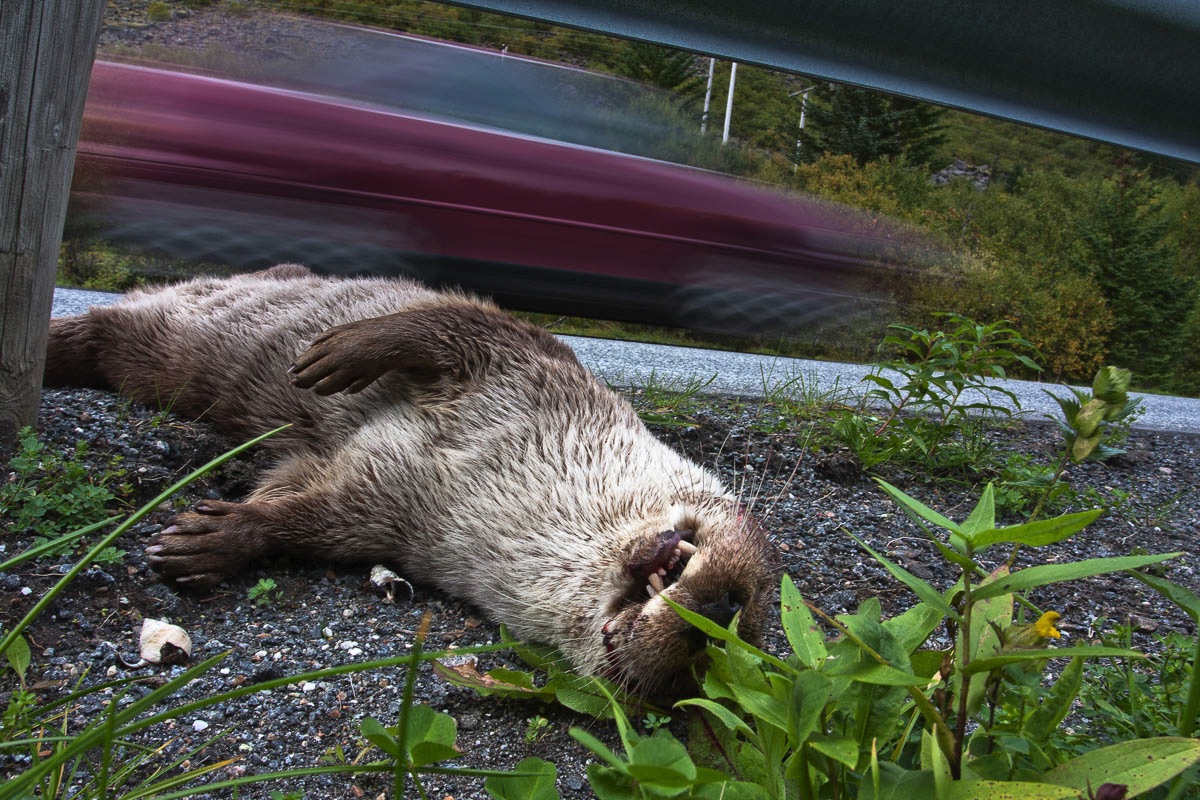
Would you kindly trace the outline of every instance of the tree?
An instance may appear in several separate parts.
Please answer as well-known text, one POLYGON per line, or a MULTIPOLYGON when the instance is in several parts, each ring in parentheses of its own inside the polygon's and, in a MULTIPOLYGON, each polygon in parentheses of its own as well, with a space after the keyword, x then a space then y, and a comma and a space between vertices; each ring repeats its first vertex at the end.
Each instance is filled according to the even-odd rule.
POLYGON ((904 158, 913 163, 925 163, 932 157, 937 146, 944 140, 941 121, 943 110, 935 106, 854 87, 836 84, 821 84, 810 93, 806 126, 801 135, 801 158, 805 161, 815 160, 825 153, 850 155, 861 165, 887 158, 904 158))
POLYGON ((647 43, 628 42, 616 65, 618 73, 635 80, 675 92, 691 93, 698 81, 697 60, 691 53, 647 43))
POLYGON ((1080 223, 1083 254, 1078 267, 1094 276, 1112 311, 1115 325, 1110 338, 1109 363, 1133 369, 1143 385, 1168 386, 1183 352, 1186 318, 1196 302, 1197 280, 1175 274, 1176 256, 1174 243, 1167 235, 1171 222, 1160 201, 1160 187, 1127 161, 1120 161, 1115 175, 1104 183, 1094 205, 1093 213, 1080 223))

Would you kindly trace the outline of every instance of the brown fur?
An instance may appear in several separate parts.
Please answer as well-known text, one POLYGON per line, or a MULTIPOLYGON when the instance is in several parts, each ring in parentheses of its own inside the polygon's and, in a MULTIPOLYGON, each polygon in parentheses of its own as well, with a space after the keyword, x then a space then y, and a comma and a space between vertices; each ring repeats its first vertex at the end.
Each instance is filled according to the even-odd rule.
POLYGON ((705 639, 645 588, 651 572, 667 571, 667 597, 726 624, 740 608, 740 634, 752 640, 760 636, 779 558, 761 530, 712 475, 661 444, 647 431, 629 405, 584 370, 568 347, 540 328, 513 319, 487 302, 457 294, 438 294, 406 280, 324 280, 293 264, 259 273, 227 280, 201 279, 151 292, 132 293, 123 303, 52 322, 45 385, 105 386, 188 417, 208 419, 237 437, 249 437, 289 422, 293 427, 270 441, 278 461, 244 503, 204 501, 157 536, 147 552, 154 567, 183 586, 209 587, 261 555, 284 552, 332 560, 392 564, 485 610, 522 637, 555 645, 581 671, 607 674, 643 693, 672 692, 683 686, 705 639), (688 560, 674 551, 681 536, 699 548, 688 560))

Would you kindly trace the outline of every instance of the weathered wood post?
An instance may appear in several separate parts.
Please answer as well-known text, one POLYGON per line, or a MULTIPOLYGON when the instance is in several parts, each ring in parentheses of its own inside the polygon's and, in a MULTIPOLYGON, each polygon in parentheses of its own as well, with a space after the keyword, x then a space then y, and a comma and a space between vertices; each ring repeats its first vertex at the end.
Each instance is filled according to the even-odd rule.
POLYGON ((0 452, 11 446, 20 427, 36 422, 55 274, 85 97, 106 0, 0 0, 0 452))

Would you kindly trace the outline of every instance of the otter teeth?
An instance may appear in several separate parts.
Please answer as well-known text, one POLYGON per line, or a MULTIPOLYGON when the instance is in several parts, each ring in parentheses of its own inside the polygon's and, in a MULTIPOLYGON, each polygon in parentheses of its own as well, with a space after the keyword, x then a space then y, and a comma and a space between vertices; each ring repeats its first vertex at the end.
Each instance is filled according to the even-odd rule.
POLYGON ((657 573, 651 573, 648 577, 648 583, 647 590, 650 596, 653 597, 664 591, 665 587, 662 576, 657 573))
POLYGON ((688 556, 693 555, 697 552, 698 548, 690 542, 681 539, 676 546, 679 551, 688 556))

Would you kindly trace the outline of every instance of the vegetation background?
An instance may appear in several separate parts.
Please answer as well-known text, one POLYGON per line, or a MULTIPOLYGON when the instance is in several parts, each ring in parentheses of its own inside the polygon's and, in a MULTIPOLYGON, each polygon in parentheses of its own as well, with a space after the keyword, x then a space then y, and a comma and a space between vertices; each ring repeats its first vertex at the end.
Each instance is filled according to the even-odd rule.
MULTIPOLYGON (((1193 345, 1200 336, 1200 168, 1181 162, 856 88, 742 64, 738 68, 728 144, 721 144, 730 64, 718 61, 713 72, 710 109, 705 116, 704 103, 710 60, 687 52, 422 0, 235 0, 224 5, 250 15, 265 9, 322 16, 521 54, 630 78, 664 90, 646 96, 653 109, 636 109, 668 123, 674 135, 639 144, 639 153, 717 170, 854 206, 916 227, 936 255, 905 266, 916 272, 892 288, 890 316, 871 329, 863 326, 805 336, 803 341, 734 343, 738 346, 780 347, 788 355, 870 361, 887 324, 933 325, 935 312, 952 311, 982 321, 1008 320, 1038 347, 1049 378, 1085 382, 1104 364, 1136 365, 1137 388, 1200 396, 1200 356, 1193 345)), ((102 268, 68 237, 61 277, 68 282, 123 288, 128 272, 102 268)), ((212 4, 213 0, 153 1, 147 7, 150 20, 166 20, 183 10, 212 4)))

